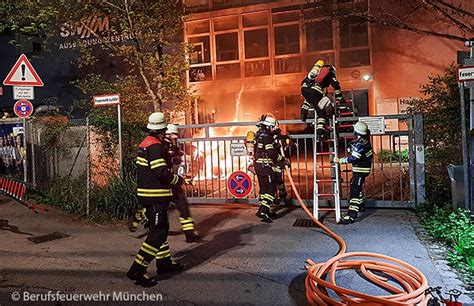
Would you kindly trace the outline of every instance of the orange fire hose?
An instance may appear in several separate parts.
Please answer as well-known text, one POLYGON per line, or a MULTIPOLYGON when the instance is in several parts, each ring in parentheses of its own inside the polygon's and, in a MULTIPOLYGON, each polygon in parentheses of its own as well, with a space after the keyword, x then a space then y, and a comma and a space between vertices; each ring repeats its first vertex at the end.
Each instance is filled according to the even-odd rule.
POLYGON ((307 258, 307 276, 305 282, 307 300, 312 305, 394 305, 426 305, 428 299, 425 294, 428 284, 426 277, 416 268, 398 259, 381 254, 366 252, 346 252, 347 247, 344 240, 320 222, 312 214, 302 200, 296 188, 288 167, 286 165, 287 175, 293 190, 301 206, 310 218, 327 233, 336 240, 340 247, 338 254, 324 263, 317 263, 307 258), (368 280, 393 293, 392 295, 378 296, 373 296, 338 286, 335 279, 337 270, 358 269, 368 280), (396 280, 403 288, 396 287, 387 282, 387 278, 377 275, 374 271, 381 272, 396 280), (339 300, 331 298, 326 289, 329 289, 338 296, 339 300), (326 279, 329 274, 329 280, 326 279), (364 259, 356 259, 362 257, 364 259))

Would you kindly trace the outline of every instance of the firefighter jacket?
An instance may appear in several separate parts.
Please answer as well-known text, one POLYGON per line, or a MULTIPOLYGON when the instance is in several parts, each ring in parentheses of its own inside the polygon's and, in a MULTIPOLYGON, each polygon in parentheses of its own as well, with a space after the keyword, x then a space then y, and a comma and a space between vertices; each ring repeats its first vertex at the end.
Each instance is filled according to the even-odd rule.
POLYGON ((325 65, 316 73, 311 71, 305 78, 302 82, 302 87, 307 87, 317 91, 324 95, 325 89, 330 86, 333 87, 336 100, 342 100, 342 93, 340 85, 336 77, 336 69, 331 65, 325 65))
POLYGON ((279 147, 276 146, 274 138, 271 132, 267 129, 259 129, 256 134, 256 138, 255 151, 254 155, 256 164, 255 167, 257 175, 268 175, 273 173, 273 168, 276 163, 284 159, 279 153, 279 147))
POLYGON ((341 159, 341 163, 351 163, 352 165, 353 173, 368 174, 370 173, 373 157, 373 152, 371 144, 369 138, 361 137, 351 142, 351 143, 348 149, 350 155, 341 159))
POLYGON ((167 150, 167 146, 154 136, 149 135, 140 144, 136 163, 137 165, 137 192, 138 200, 141 205, 150 205, 156 203, 169 202, 172 196, 171 187, 183 183, 183 178, 171 172, 171 158, 167 150))

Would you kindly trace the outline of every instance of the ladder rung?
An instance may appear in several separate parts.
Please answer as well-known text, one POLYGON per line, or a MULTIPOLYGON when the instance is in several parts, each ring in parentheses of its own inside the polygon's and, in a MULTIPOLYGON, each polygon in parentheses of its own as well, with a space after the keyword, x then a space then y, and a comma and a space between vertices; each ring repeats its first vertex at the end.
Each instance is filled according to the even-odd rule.
POLYGON ((352 112, 342 112, 338 114, 340 115, 338 116, 351 116, 355 114, 352 112))
POLYGON ((335 211, 335 208, 318 208, 318 210, 323 211, 335 211))
POLYGON ((351 127, 354 125, 352 124, 339 124, 338 127, 340 128, 344 128, 351 127))
POLYGON ((335 182, 335 179, 316 179, 317 182, 335 182))
POLYGON ((335 168, 335 165, 331 165, 333 166, 317 166, 317 168, 326 169, 331 168, 335 168))
POLYGON ((332 142, 335 140, 331 139, 321 139, 323 140, 319 140, 319 142, 332 142))
POLYGON ((332 152, 319 152, 315 154, 320 155, 325 155, 325 156, 329 155, 333 155, 336 153, 332 152))
POLYGON ((318 195, 319 197, 330 196, 335 196, 335 194, 333 193, 319 193, 318 195))

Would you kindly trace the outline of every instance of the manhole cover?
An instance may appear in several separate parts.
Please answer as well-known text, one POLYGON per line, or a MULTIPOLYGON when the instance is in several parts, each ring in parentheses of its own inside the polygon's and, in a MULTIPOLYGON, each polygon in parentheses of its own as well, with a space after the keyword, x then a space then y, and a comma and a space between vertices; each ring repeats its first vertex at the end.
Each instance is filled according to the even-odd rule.
POLYGON ((69 235, 62 233, 57 232, 50 234, 46 235, 26 238, 36 244, 47 242, 63 238, 70 237, 69 235))
POLYGON ((293 227, 317 227, 316 223, 313 220, 309 219, 296 219, 293 225, 293 227))

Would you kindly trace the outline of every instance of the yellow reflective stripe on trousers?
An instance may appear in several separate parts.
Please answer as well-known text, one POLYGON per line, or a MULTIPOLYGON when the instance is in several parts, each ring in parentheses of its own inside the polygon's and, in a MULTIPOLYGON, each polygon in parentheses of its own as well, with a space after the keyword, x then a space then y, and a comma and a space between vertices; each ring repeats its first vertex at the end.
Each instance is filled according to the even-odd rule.
POLYGON ((170 189, 148 189, 138 188, 137 190, 137 194, 138 196, 147 197, 161 197, 172 196, 172 193, 170 189))
POLYGON ((144 242, 142 246, 156 253, 157 251, 158 253, 158 249, 150 245, 145 242, 144 242))
POLYGON ((266 158, 260 158, 255 161, 258 163, 265 163, 269 162, 268 163, 272 162, 272 159, 266 158))
POLYGON ((353 172, 366 173, 370 173, 371 168, 359 167, 353 167, 353 172))

